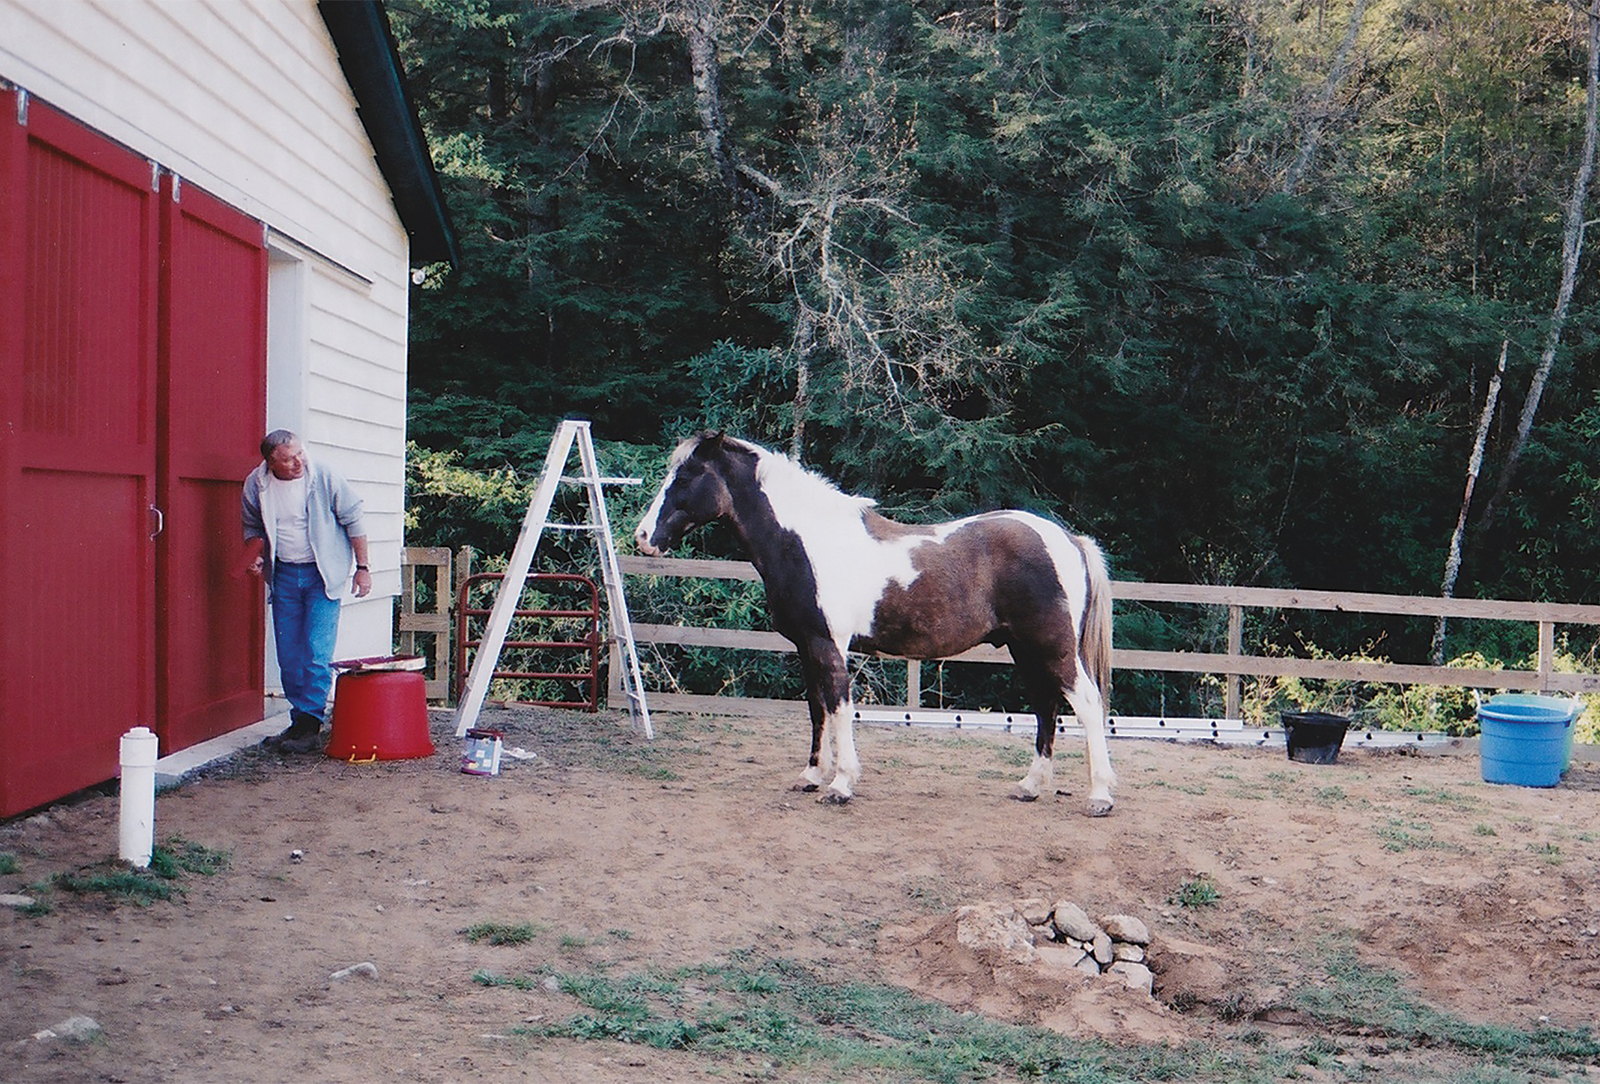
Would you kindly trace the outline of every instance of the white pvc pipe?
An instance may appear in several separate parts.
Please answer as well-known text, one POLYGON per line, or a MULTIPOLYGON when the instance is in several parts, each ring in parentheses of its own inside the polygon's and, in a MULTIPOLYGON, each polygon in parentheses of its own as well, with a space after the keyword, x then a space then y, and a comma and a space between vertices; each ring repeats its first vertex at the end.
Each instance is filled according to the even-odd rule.
POLYGON ((155 774, 159 743, 156 735, 146 727, 135 727, 122 736, 120 748, 121 775, 120 792, 120 857, 139 867, 148 867, 152 857, 154 820, 155 774))

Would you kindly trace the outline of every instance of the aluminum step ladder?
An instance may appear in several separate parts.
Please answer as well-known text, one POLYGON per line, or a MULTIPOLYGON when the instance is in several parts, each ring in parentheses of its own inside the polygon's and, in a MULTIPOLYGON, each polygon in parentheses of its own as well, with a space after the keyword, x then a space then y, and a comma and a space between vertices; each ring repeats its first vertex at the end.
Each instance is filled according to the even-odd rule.
POLYGON ((588 421, 564 419, 552 440, 541 478, 530 501, 513 553, 500 585, 456 713, 456 737, 461 737, 476 723, 544 529, 588 531, 594 534, 607 601, 611 637, 620 650, 623 667, 621 686, 626 696, 629 715, 650 739, 654 736, 643 686, 642 677, 602 487, 607 484, 639 484, 639 479, 600 476, 588 421), (589 522, 580 524, 551 523, 548 519, 558 484, 583 484, 589 495, 589 522), (575 442, 579 452, 581 474, 575 478, 564 474, 575 442))

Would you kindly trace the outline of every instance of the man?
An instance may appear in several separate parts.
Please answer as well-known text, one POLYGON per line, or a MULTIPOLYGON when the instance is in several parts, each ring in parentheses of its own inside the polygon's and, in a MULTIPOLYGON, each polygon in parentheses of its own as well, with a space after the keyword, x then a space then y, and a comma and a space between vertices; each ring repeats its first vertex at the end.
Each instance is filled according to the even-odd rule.
POLYGON ((266 581, 283 688, 291 707, 291 726, 263 744, 289 752, 314 753, 320 746, 319 734, 333 681, 332 664, 343 597, 349 584, 358 598, 368 595, 372 587, 362 501, 345 477, 334 468, 309 459, 295 433, 279 429, 268 434, 259 445, 264 461, 243 482, 241 516, 250 572, 266 581))

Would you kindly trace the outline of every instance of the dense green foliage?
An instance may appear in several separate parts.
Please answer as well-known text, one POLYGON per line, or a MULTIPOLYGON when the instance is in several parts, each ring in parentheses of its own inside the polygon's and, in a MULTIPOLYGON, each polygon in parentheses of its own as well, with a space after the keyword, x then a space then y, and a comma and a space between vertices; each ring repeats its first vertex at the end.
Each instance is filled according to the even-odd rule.
MULTIPOLYGON (((518 502, 496 479, 536 474, 555 418, 586 415, 651 477, 672 440, 712 425, 782 448, 906 518, 1021 504, 1100 537, 1120 578, 1437 593, 1486 385, 1507 340, 1507 380, 1491 428, 1477 508, 1498 479, 1549 324, 1561 271, 1561 210, 1577 172, 1583 133, 1584 23, 1568 4, 1538 0, 1378 0, 1277 4, 1246 0, 982 1, 643 0, 600 5, 474 0, 392 0, 391 12, 463 245, 460 269, 435 268, 414 294, 411 431, 427 477, 455 468, 487 487, 482 515, 427 497, 412 540, 454 545, 512 538, 518 502)), ((1588 453, 1600 428, 1593 276, 1581 275, 1530 444, 1493 521, 1472 520, 1458 595, 1600 602, 1600 471, 1588 453)), ((1358 650, 1381 632, 1359 619, 1316 637, 1329 651, 1358 650)), ((1381 631, 1393 655, 1422 658, 1430 624, 1381 631)), ((1528 645, 1481 643, 1464 627, 1450 647, 1509 657, 1528 645)), ((1151 614, 1141 637, 1154 647, 1175 632, 1151 614)))

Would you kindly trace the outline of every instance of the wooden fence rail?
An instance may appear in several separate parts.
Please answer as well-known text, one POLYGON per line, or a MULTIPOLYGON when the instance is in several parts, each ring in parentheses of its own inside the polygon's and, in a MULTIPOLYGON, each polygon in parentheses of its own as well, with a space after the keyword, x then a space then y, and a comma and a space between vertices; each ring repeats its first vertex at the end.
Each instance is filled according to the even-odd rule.
MULTIPOLYGON (((1113 669, 1224 675, 1227 679, 1225 715, 1239 717, 1241 676, 1267 676, 1498 689, 1547 693, 1600 692, 1600 674, 1555 672, 1554 665, 1555 626, 1565 624, 1600 626, 1600 606, 1537 602, 1439 598, 1362 593, 1115 581, 1112 594, 1117 601, 1194 604, 1228 609, 1227 651, 1223 653, 1113 649, 1113 669), (1502 620, 1538 625, 1538 662, 1534 670, 1462 668, 1416 664, 1248 655, 1241 650, 1244 609, 1294 609, 1456 619, 1502 620)), ((634 623, 636 642, 793 652, 791 643, 776 632, 634 623)), ((624 574, 758 581, 760 577, 748 562, 623 556, 618 560, 624 574)), ((669 711, 676 707, 739 713, 742 709, 772 707, 772 702, 733 698, 653 693, 651 699, 669 711)), ((981 645, 943 661, 1010 664, 1007 649, 981 645)), ((921 707, 920 666, 915 660, 908 663, 908 707, 921 707)))

